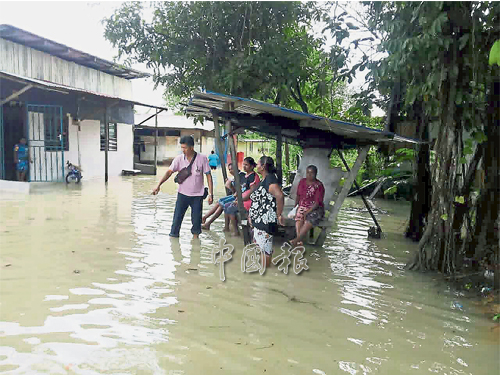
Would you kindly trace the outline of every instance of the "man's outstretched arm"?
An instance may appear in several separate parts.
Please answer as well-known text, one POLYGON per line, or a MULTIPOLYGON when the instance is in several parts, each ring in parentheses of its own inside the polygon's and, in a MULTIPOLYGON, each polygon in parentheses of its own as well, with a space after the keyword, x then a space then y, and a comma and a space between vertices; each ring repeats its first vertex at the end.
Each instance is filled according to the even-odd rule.
POLYGON ((170 178, 170 176, 175 172, 169 169, 164 175, 158 183, 158 184, 152 192, 152 195, 155 195, 159 193, 161 185, 170 178))

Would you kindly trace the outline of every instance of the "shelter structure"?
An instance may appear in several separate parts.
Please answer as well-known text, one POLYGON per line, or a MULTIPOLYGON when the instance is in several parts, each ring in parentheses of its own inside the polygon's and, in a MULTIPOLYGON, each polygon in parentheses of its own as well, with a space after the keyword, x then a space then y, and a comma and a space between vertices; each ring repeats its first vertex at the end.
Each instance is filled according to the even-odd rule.
MULTIPOLYGON (((339 211, 371 146, 387 143, 405 142, 414 144, 418 141, 392 133, 310 114, 255 100, 206 91, 195 93, 185 109, 186 115, 201 116, 214 121, 216 144, 221 142, 221 124, 225 124, 227 134, 233 134, 244 129, 259 133, 276 140, 276 153, 275 157, 278 179, 283 182, 282 169, 282 152, 284 142, 299 145, 303 148, 303 155, 291 188, 290 197, 285 202, 284 216, 294 207, 298 184, 305 176, 307 166, 312 164, 318 166, 318 178, 323 182, 326 191, 324 203, 327 214, 314 241, 315 245, 322 246, 326 238, 327 232, 335 222, 339 211), (329 160, 332 152, 336 150, 343 159, 342 150, 358 148, 358 155, 354 165, 350 167, 345 162, 346 172, 340 168, 330 168, 329 160)), ((235 153, 233 137, 229 137, 231 153, 235 153)), ((246 217, 241 217, 242 226, 247 226, 246 217)), ((293 220, 288 219, 286 224, 290 227, 294 226, 293 220)), ((245 216, 244 210, 240 206, 240 211, 245 216)), ((236 187, 240 186, 237 180, 236 187)), ((238 191, 239 197, 242 191, 238 191)), ((238 202, 242 201, 240 196, 238 202)))
POLYGON ((102 177, 108 182, 108 177, 121 174, 123 169, 133 169, 133 146, 134 105, 154 108, 157 112, 167 109, 133 100, 131 80, 148 77, 149 73, 143 73, 77 50, 10 25, 0 25, 0 187, 8 185, 7 180, 15 180, 14 146, 22 137, 26 138, 31 160, 28 175, 28 182, 49 182, 64 181, 65 171, 65 162, 69 160, 81 167, 86 178, 102 177))

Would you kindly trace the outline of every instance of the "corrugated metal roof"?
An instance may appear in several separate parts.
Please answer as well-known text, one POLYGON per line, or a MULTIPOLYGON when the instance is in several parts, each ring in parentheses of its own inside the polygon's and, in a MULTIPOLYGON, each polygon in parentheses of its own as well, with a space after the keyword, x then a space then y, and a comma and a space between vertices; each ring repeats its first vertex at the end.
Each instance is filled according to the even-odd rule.
POLYGON ((80 65, 92 68, 116 76, 127 79, 143 78, 151 76, 150 74, 138 71, 75 49, 29 32, 7 24, 2 24, 0 27, 0 38, 2 38, 49 54, 70 61, 74 62, 80 65))
POLYGON ((396 142, 419 143, 417 140, 399 136, 393 133, 367 127, 346 122, 314 115, 268 103, 257 100, 227 95, 209 91, 203 92, 196 92, 190 100, 189 104, 185 110, 186 114, 205 116, 205 117, 210 118, 214 117, 212 111, 218 111, 225 112, 226 104, 230 103, 234 103, 234 108, 231 112, 238 114, 257 116, 267 114, 279 117, 298 121, 301 128, 309 128, 332 133, 347 139, 368 141, 373 143, 388 142, 396 142))
POLYGON ((159 106, 152 105, 136 101, 129 100, 114 96, 95 92, 63 85, 52 82, 26 77, 11 73, 0 70, 0 78, 8 79, 13 81, 22 82, 28 84, 32 84, 36 87, 64 93, 71 93, 69 92, 77 93, 86 94, 98 97, 116 100, 126 103, 152 108, 160 109, 164 110, 168 110, 168 108, 159 106))

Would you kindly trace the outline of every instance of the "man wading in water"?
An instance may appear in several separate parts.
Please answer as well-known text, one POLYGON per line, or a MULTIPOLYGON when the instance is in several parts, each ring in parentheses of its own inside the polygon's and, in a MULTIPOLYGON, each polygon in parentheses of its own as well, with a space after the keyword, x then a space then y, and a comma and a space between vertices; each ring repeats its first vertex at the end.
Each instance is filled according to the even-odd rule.
POLYGON ((154 195, 158 194, 160 190, 160 186, 169 179, 174 172, 179 172, 176 177, 176 182, 179 183, 178 193, 172 226, 170 234, 171 237, 179 237, 180 228, 187 208, 191 206, 191 217, 192 225, 191 232, 196 239, 201 232, 202 216, 202 209, 205 191, 203 180, 203 175, 206 175, 209 190, 208 201, 210 206, 213 201, 213 182, 207 156, 194 152, 194 139, 190 136, 183 136, 180 141, 182 153, 175 158, 169 168, 152 193, 154 195))

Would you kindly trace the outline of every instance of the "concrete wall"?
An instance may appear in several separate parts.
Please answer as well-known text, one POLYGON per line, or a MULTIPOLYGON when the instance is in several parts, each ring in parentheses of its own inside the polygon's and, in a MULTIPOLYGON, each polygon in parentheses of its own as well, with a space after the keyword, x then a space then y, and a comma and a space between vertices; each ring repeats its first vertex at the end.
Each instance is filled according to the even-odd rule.
POLYGON ((268 141, 264 142, 246 142, 243 140, 239 140, 237 147, 238 152, 243 152, 245 157, 251 156, 256 160, 262 156, 263 156, 263 152, 259 149, 264 149, 265 154, 275 158, 275 155, 270 155, 269 149, 270 151, 271 142, 268 141))
POLYGON ((49 81, 55 83, 122 98, 132 100, 132 84, 129 80, 115 76, 59 58, 23 45, 19 44, 0 38, 0 70, 26 77, 49 81))
MULTIPOLYGON (((180 145, 179 143, 180 137, 174 136, 166 136, 164 137, 158 137, 158 141, 157 158, 158 162, 170 160, 181 153, 180 145)), ((197 130, 192 130, 181 130, 181 136, 195 134, 195 150, 200 153, 207 155, 213 150, 215 150, 213 138, 201 136, 201 131, 197 130)), ((141 140, 145 141, 145 151, 141 151, 141 161, 154 162, 154 136, 141 136, 141 140)))
MULTIPOLYGON (((71 163, 78 164, 78 143, 79 145, 81 165, 83 172, 84 179, 99 178, 104 178, 104 151, 100 151, 100 122, 95 120, 85 120, 80 122, 80 132, 77 125, 73 125, 70 119, 69 132, 69 151, 64 153, 65 161, 70 160, 71 163)), ((118 124, 117 129, 117 151, 108 151, 108 172, 109 176, 120 176, 123 169, 133 169, 133 130, 131 125, 123 124, 118 124)))
MULTIPOLYGON (((100 151, 100 122, 95 120, 85 120, 80 123, 80 129, 69 120, 69 151, 64 151, 64 163, 68 161, 78 166, 80 160, 83 175, 85 179, 100 178, 104 177, 105 170, 104 163, 104 151, 100 151)), ((41 179, 51 181, 63 179, 68 171, 65 167, 62 171, 62 160, 60 152, 45 152, 43 146, 44 125, 42 120, 34 118, 44 116, 39 113, 30 113, 34 120, 30 128, 30 133, 35 132, 37 141, 30 141, 30 153, 34 162, 31 166, 30 173, 32 181, 41 179)), ((108 168, 109 176, 120 176, 123 169, 133 169, 133 133, 131 125, 123 124, 117 124, 117 151, 109 151, 108 168)))

